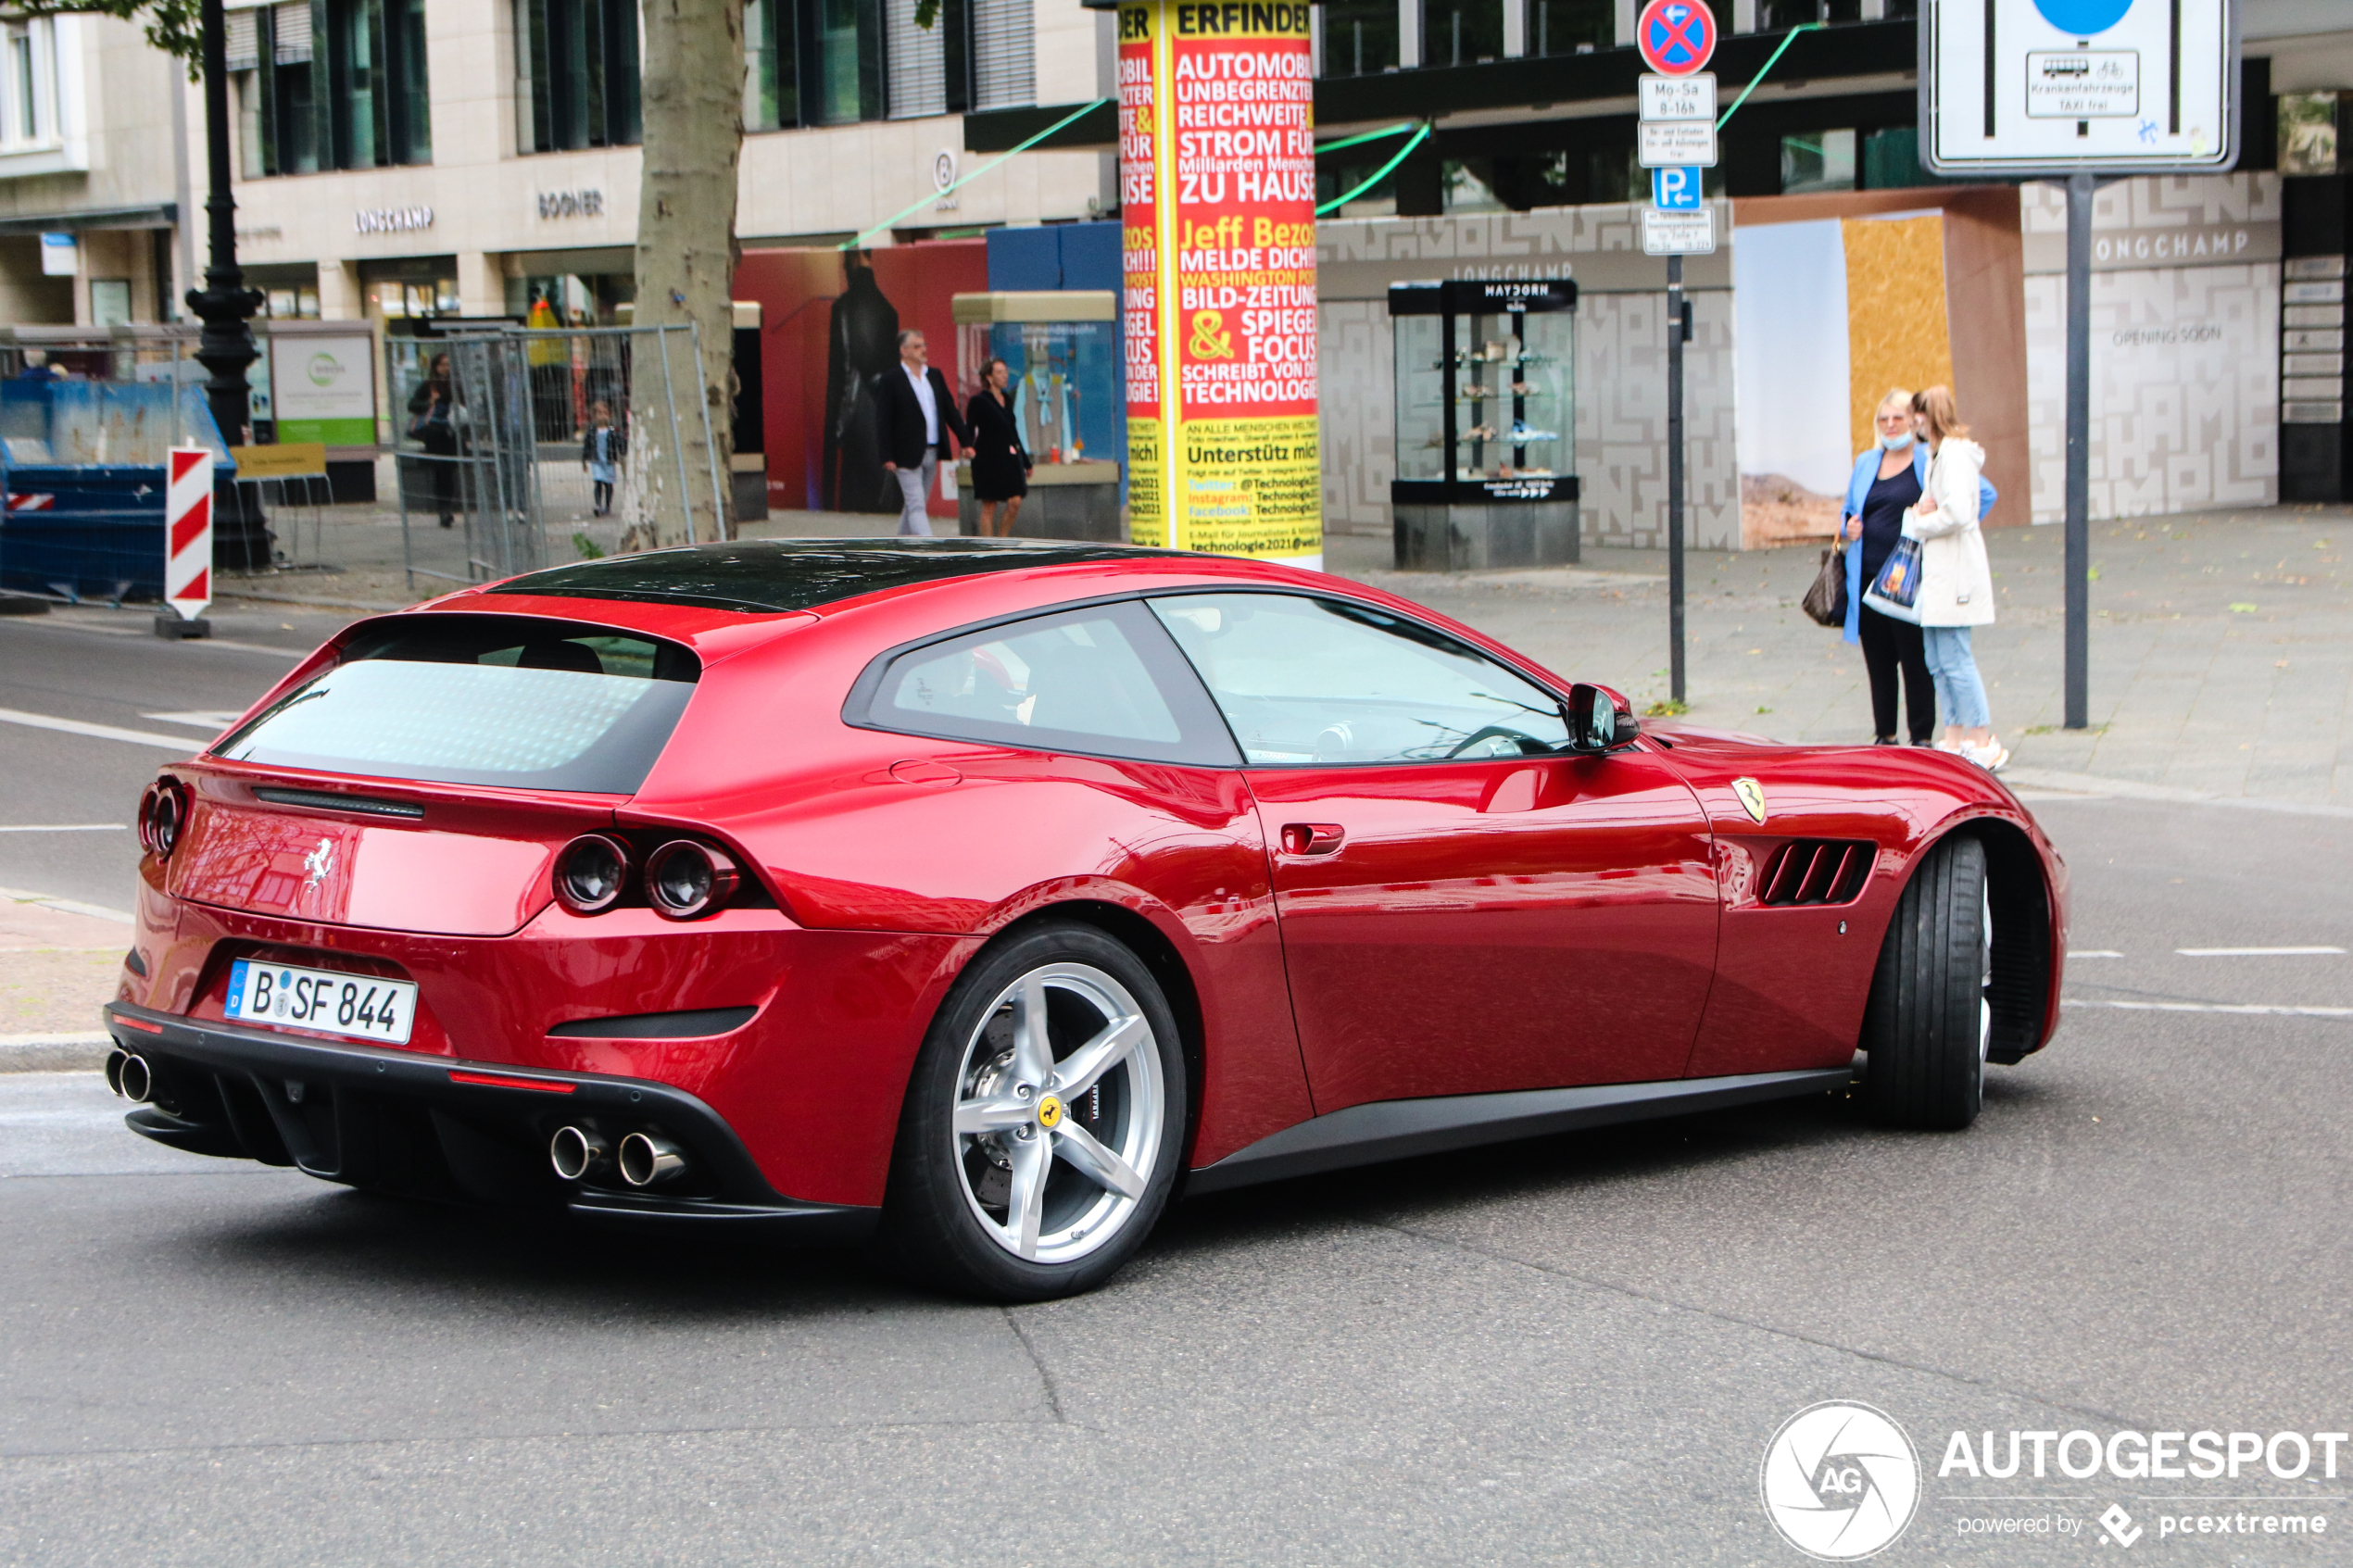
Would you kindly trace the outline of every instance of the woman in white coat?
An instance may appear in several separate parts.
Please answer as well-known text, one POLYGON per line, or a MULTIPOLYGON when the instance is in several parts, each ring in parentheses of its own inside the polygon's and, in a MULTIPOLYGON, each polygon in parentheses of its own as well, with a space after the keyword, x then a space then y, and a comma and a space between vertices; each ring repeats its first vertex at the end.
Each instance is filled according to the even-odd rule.
POLYGON ((1916 602, 1926 659, 1946 726, 1943 746, 1991 771, 1999 771, 2010 758, 1992 731, 1985 688, 1971 650, 1971 629, 1995 620, 1991 574, 1981 527, 1980 479, 1985 455, 1959 420, 1952 390, 1939 384, 1914 395, 1912 405, 1917 431, 1931 455, 1920 501, 1906 516, 1902 533, 1922 545, 1919 586, 1916 602))

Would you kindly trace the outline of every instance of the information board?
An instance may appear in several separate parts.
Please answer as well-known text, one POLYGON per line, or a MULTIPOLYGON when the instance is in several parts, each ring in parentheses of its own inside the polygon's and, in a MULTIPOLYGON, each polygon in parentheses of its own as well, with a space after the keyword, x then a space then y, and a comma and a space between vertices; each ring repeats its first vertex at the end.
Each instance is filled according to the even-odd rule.
POLYGON ((2226 171, 2237 158, 2239 43, 2235 0, 1929 0, 1919 33, 1919 108, 1923 162, 1934 173, 1957 175, 2062 175, 2078 171, 2121 174, 2226 171))

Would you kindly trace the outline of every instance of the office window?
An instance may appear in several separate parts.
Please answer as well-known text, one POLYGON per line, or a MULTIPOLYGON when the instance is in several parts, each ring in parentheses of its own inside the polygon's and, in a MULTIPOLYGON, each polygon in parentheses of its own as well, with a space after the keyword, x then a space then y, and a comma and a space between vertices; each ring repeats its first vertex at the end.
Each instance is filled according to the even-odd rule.
POLYGON ((799 13, 792 0, 747 0, 745 18, 747 68, 744 109, 747 131, 771 131, 800 124, 797 40, 799 13))
POLYGON ((1423 65, 1439 67, 1466 65, 1503 57, 1504 0, 1423 0, 1423 65))
POLYGON ((1529 0, 1529 38, 1531 53, 1539 56, 1566 55, 1613 47, 1616 43, 1616 7, 1614 0, 1529 0))
POLYGON ((633 0, 516 0, 519 104, 529 103, 529 123, 518 126, 524 151, 573 150, 585 147, 636 144, 641 139, 638 16, 633 0))
POLYGON ((0 152, 26 151, 51 145, 58 140, 53 22, 47 18, 0 22, 0 152))
POLYGON ((1400 63, 1399 12, 1395 0, 1334 0, 1322 7, 1322 57, 1318 69, 1324 77, 1341 78, 1377 74, 1397 69, 1400 63))
POLYGON ((1034 0, 971 0, 973 108, 982 110, 1032 106, 1036 99, 1034 0))
POLYGON ((1841 23, 1861 21, 1861 0, 1757 0, 1757 29, 1761 31, 1780 31, 1804 23, 1841 23))
POLYGON ((2277 98, 2277 165, 2283 175, 2329 175, 2339 171, 2338 132, 2339 94, 2331 91, 2279 94, 2277 98))
POLYGON ((229 13, 228 62, 234 78, 245 178, 430 163, 432 147, 422 0, 289 0, 281 4, 229 13))

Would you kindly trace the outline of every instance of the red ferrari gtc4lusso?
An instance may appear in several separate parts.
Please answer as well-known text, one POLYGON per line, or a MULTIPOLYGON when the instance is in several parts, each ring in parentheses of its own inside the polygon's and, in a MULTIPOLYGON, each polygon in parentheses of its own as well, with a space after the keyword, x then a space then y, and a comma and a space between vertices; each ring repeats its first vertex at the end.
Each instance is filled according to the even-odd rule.
POLYGON ((1318 573, 1180 553, 1025 541, 740 542, 561 566, 350 625, 195 759, 166 768, 143 799, 136 937, 107 1018, 132 1128, 178 1148, 288 1166, 356 1187, 748 1234, 873 1238, 901 1264, 954 1288, 1008 1300, 1087 1289, 1132 1254, 1178 1186, 1197 1192, 1497 1140, 1847 1087, 1890 1124, 1960 1129, 1977 1114, 1985 1062, 2016 1063, 2052 1034, 2064 948, 2066 872, 2027 809, 1985 772, 1930 750, 1793 746, 1635 720, 1615 691, 1564 680, 1477 633, 1389 595, 1318 573))

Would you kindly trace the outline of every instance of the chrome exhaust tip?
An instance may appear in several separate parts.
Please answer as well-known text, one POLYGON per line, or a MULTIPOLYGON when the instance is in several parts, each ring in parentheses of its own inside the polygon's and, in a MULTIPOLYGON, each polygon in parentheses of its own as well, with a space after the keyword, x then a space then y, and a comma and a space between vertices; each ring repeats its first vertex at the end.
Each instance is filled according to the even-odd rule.
POLYGON ((108 1073, 121 1096, 135 1104, 144 1104, 150 1100, 154 1086, 153 1072, 144 1058, 134 1053, 124 1052, 120 1065, 108 1073))
POLYGON ((683 1150, 666 1138, 639 1132, 627 1135, 620 1142, 618 1161, 621 1176, 630 1186, 642 1188, 674 1177, 685 1171, 687 1162, 683 1150))
POLYGON ((121 1066, 128 1059, 128 1053, 118 1047, 110 1051, 104 1062, 104 1072, 107 1084, 110 1091, 118 1097, 124 1095, 120 1076, 121 1066))
POLYGON ((610 1150, 602 1134, 592 1127, 567 1125, 555 1132, 549 1147, 551 1164, 559 1177, 566 1182, 578 1181, 605 1168, 610 1157, 610 1150))

